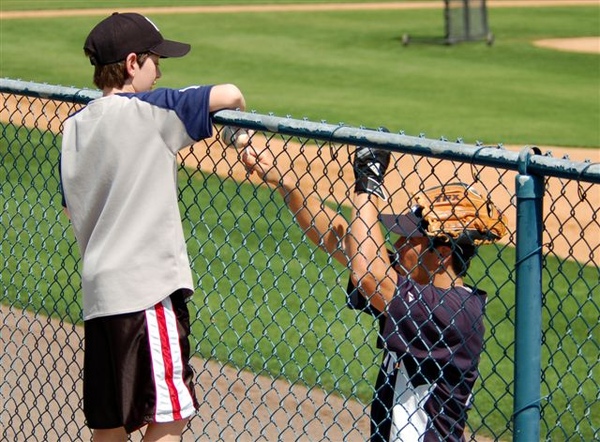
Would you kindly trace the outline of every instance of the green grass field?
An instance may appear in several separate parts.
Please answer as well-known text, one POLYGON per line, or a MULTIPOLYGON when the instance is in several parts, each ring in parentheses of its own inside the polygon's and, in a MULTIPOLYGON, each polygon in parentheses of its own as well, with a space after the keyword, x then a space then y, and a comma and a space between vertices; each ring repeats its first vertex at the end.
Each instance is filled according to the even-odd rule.
MULTIPOLYGON (((423 132, 430 138, 462 138, 469 143, 600 147, 600 66, 598 55, 561 52, 533 47, 532 41, 543 38, 593 36, 598 34, 600 18, 595 7, 531 8, 489 9, 490 26, 496 37, 496 43, 490 48, 483 41, 452 46, 416 43, 405 47, 399 42, 404 32, 416 37, 442 37, 444 28, 442 12, 438 10, 390 11, 332 11, 322 12, 152 15, 167 37, 190 42, 194 48, 186 58, 162 61, 163 77, 159 85, 176 87, 200 83, 234 82, 245 92, 249 108, 264 113, 359 126, 385 125, 391 130, 416 135, 423 132)), ((1 76, 78 87, 91 87, 91 68, 80 49, 88 32, 101 16, 46 19, 18 19, 2 21, 1 76)), ((24 6, 39 6, 41 2, 18 2, 24 6)))
MULTIPOLYGON (((598 35, 600 20, 596 8, 584 7, 490 9, 490 22, 497 41, 491 48, 480 42, 452 46, 416 44, 403 47, 398 40, 404 32, 417 36, 441 36, 443 25, 441 11, 388 11, 179 15, 152 15, 167 37, 192 42, 193 52, 181 60, 162 60, 163 86, 179 86, 195 83, 234 82, 244 90, 250 108, 258 112, 366 126, 382 125, 414 135, 424 131, 428 137, 461 137, 470 142, 600 147, 600 64, 598 55, 572 54, 536 48, 530 44, 533 39, 598 35)), ((344 307, 346 271, 305 242, 280 198, 268 190, 183 170, 180 176, 181 206, 198 288, 193 305, 198 319, 192 329, 201 356, 335 392, 369 403, 378 359, 373 321, 344 307)), ((61 138, 5 126, 0 141, 0 188, 5 199, 0 225, 7 227, 1 242, 3 302, 78 323, 81 315, 77 251, 68 222, 61 216, 56 166, 61 138)), ((598 425, 596 400, 598 372, 597 361, 597 300, 592 297, 599 269, 548 257, 544 268, 543 433, 558 441, 576 433, 591 441, 598 425)), ((482 248, 469 273, 472 280, 491 293, 487 314, 487 343, 469 426, 505 439, 510 438, 514 336, 514 249, 489 246, 482 248)), ((24 19, 0 21, 0 76, 79 87, 90 87, 91 67, 80 51, 84 37, 99 17, 81 17, 65 19, 24 19)), ((2 9, 35 9, 49 2, 1 1, 2 9)), ((50 2, 56 8, 72 7, 74 2, 50 2)), ((112 2, 86 2, 88 7, 104 7, 112 2)), ((159 0, 145 2, 146 7, 173 3, 159 0)))

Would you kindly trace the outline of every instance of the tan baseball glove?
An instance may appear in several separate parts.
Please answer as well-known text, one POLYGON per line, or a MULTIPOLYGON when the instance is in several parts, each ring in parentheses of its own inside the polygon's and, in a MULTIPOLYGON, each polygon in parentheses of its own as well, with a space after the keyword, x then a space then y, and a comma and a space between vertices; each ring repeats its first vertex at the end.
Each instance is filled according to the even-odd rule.
POLYGON ((507 232, 506 226, 507 222, 506 218, 489 199, 485 199, 481 196, 471 187, 462 183, 452 183, 445 185, 427 189, 415 195, 413 200, 415 204, 423 207, 422 217, 424 221, 423 225, 427 234, 433 236, 448 235, 458 242, 471 243, 477 245, 494 242, 503 237, 507 232))

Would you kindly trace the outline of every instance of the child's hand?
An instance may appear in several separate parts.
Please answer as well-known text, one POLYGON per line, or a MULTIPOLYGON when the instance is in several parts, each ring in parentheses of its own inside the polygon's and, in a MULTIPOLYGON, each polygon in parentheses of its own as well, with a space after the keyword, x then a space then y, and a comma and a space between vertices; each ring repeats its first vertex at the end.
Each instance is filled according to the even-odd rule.
POLYGON ((249 176, 255 172, 256 172, 258 176, 268 183, 278 185, 281 179, 281 175, 279 171, 275 166, 275 160, 270 150, 266 147, 261 149, 251 145, 248 145, 241 155, 241 160, 245 166, 249 176))

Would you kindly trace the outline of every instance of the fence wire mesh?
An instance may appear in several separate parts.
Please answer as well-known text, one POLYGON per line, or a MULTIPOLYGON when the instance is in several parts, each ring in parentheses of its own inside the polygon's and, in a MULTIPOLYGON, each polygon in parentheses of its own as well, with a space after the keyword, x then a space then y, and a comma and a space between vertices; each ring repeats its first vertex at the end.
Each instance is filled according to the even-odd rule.
MULTIPOLYGON (((369 438, 369 410, 382 351, 376 347, 377 325, 373 318, 346 307, 348 271, 305 238, 279 194, 248 173, 239 161, 239 151, 223 147, 219 126, 215 126, 215 137, 180 152, 179 185, 180 207, 197 288, 190 306, 196 390, 202 406, 184 433, 184 440, 302 440, 357 441, 369 438)), ((0 342, 4 350, 0 355, 1 440, 35 441, 89 440, 91 436, 82 413, 82 334, 79 253, 67 218, 62 215, 58 169, 62 120, 82 105, 13 94, 2 94, 0 156, 2 211, 0 215, 1 247, 0 342)), ((598 184, 546 177, 544 205, 542 384, 542 430, 543 440, 593 440, 599 436, 600 329, 598 184)), ((515 291, 515 171, 395 152, 385 183, 390 197, 386 212, 406 209, 414 191, 459 180, 473 185, 507 215, 509 234, 498 244, 481 246, 470 267, 467 282, 488 291, 485 344, 467 427, 467 441, 509 440, 513 438, 515 291)), ((276 166, 293 174, 305 195, 316 195, 329 207, 348 216, 354 179, 350 159, 355 146, 258 130, 252 144, 268 148, 275 154, 276 166)), ((139 431, 130 438, 140 440, 139 431)))

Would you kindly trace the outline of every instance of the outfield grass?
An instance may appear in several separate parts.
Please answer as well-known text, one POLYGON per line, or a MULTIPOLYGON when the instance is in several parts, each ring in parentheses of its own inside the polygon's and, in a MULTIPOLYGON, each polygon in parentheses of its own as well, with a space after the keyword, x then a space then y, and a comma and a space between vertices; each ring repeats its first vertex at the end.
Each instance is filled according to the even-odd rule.
MULTIPOLYGON (((314 248, 304 238, 278 194, 266 188, 225 180, 193 170, 180 170, 181 207, 185 231, 198 289, 191 305, 194 346, 201 356, 252 370, 258 373, 312 386, 369 403, 380 355, 375 348, 376 328, 370 318, 345 308, 346 270, 314 248)), ((3 287, 1 302, 77 323, 81 317, 78 251, 69 225, 61 213, 57 168, 60 138, 34 130, 4 126, 0 144, 0 169, 7 178, 0 183, 1 195, 7 195, 0 217, 0 225, 6 227, 0 250, 4 265, 0 272, 3 287)), ((590 365, 597 359, 597 301, 593 297, 599 269, 548 257, 544 265, 544 299, 543 384, 544 430, 554 441, 578 431, 586 441, 594 438, 587 412, 595 401, 597 388, 581 388, 593 378, 590 365)), ((479 433, 510 438, 514 336, 514 249, 502 246, 483 246, 470 268, 469 281, 490 292, 486 315, 487 341, 469 425, 479 433)))
MULTIPOLYGON (((167 37, 191 42, 193 51, 181 60, 161 61, 164 76, 159 85, 176 87, 199 83, 235 82, 245 91, 249 108, 264 113, 360 126, 385 126, 394 131, 403 130, 412 136, 423 132, 430 138, 461 138, 470 143, 600 147, 600 65, 598 55, 561 52, 534 47, 531 41, 543 38, 593 36, 598 34, 600 18, 595 7, 533 7, 489 9, 489 20, 497 41, 491 48, 481 41, 451 46, 415 43, 404 48, 399 41, 405 32, 415 37, 441 37, 443 30, 443 14, 438 10, 390 11, 339 11, 317 12, 157 15, 152 16, 167 37)), ((2 21, 1 76, 80 87, 91 87, 91 68, 80 49, 87 33, 100 18, 95 16, 48 19, 18 19, 2 21)))

